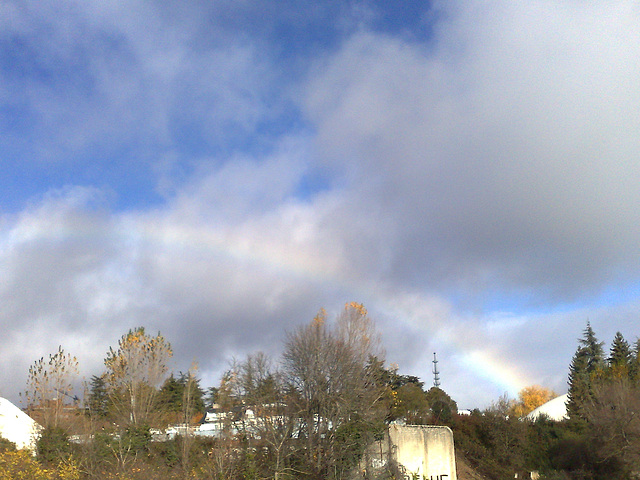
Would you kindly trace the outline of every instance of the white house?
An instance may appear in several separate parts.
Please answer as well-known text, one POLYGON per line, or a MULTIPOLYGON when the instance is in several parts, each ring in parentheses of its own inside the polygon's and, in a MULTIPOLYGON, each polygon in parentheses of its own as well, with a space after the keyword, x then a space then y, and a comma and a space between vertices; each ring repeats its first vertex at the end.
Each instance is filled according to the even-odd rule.
POLYGON ((18 449, 26 449, 34 450, 41 426, 20 409, 7 399, 0 397, 0 436, 14 443, 18 449))

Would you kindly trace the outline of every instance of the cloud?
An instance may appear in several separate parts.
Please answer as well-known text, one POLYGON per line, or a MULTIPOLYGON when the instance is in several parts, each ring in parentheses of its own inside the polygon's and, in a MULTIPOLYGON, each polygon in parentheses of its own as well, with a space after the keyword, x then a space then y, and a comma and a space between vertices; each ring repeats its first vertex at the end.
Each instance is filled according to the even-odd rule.
POLYGON ((364 32, 350 39, 338 54, 322 61, 312 75, 305 110, 318 129, 317 146, 332 167, 346 176, 362 211, 394 219, 395 236, 386 247, 393 252, 390 273, 400 281, 430 288, 464 290, 479 296, 494 288, 562 302, 594 294, 615 278, 636 279, 639 266, 634 251, 639 235, 637 182, 640 172, 635 156, 640 115, 634 106, 640 94, 633 60, 638 54, 637 10, 625 3, 615 5, 535 3, 522 6, 513 4, 487 5, 471 2, 448 11, 431 46, 364 32))
MULTIPOLYGON (((430 384, 432 354, 438 352, 444 388, 464 407, 484 406, 499 395, 536 382, 562 391, 569 360, 587 318, 606 342, 617 328, 632 336, 638 305, 621 297, 634 289, 638 278, 638 126, 638 10, 633 3, 529 2, 526 7, 512 2, 440 2, 411 26, 430 32, 400 33, 398 25, 370 29, 385 17, 368 5, 334 21, 330 40, 315 32, 287 53, 278 38, 278 13, 244 3, 235 10, 202 3, 188 9, 137 1, 124 7, 108 2, 3 4, 1 47, 0 93, 2 104, 22 113, 15 123, 2 123, 0 142, 21 154, 7 159, 11 171, 24 172, 25 198, 0 216, 0 328, 1 393, 15 399, 31 362, 62 345, 80 358, 85 378, 101 370, 104 353, 130 328, 140 325, 165 334, 177 352, 173 368, 185 370, 195 357, 206 386, 215 384, 231 358, 260 349, 277 356, 286 331, 310 320, 321 306, 337 313, 345 301, 362 301, 380 325, 389 360, 430 384), (273 22, 251 31, 263 13, 273 22), (41 179, 48 172, 57 178, 49 184, 41 179), (161 197, 150 201, 149 189, 161 197)), ((316 8, 308 18, 299 10, 287 12, 284 40, 315 27, 335 9, 316 8)))
MULTIPOLYGON (((136 206, 131 189, 138 189, 142 202, 157 193, 164 195, 173 190, 164 175, 162 186, 154 177, 163 171, 159 163, 165 162, 164 170, 190 172, 190 160, 212 153, 222 158, 245 146, 250 135, 255 148, 260 149, 260 129, 276 121, 289 108, 283 98, 282 80, 271 64, 272 60, 251 37, 236 35, 221 25, 209 31, 208 19, 216 12, 201 5, 191 9, 171 9, 170 5, 136 1, 124 7, 104 2, 45 2, 6 3, 3 7, 10 19, 0 35, 0 98, 10 118, 0 128, 0 144, 13 154, 6 159, 30 196, 33 184, 43 184, 43 169, 50 188, 62 187, 70 181, 111 187, 136 206)), ((270 146, 270 137, 262 135, 264 145, 270 146)))

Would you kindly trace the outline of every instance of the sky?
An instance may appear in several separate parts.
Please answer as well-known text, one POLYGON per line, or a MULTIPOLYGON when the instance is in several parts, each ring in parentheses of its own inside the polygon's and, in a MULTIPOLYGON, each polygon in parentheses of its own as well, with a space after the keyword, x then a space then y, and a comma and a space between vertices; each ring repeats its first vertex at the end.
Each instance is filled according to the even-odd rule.
POLYGON ((348 1, 196 0, 179 1, 3 0, 0 8, 0 395, 17 402, 25 389, 29 365, 62 347, 80 360, 81 382, 103 371, 105 354, 131 328, 143 326, 150 332, 161 332, 173 345, 172 371, 186 371, 195 360, 204 387, 217 385, 231 361, 261 350, 277 360, 289 333, 309 322, 322 307, 334 318, 348 301, 362 302, 381 333, 388 364, 431 385, 433 352, 437 353, 442 388, 463 408, 485 408, 505 393, 514 398, 522 387, 535 384, 566 393, 568 365, 588 321, 607 350, 617 330, 631 343, 640 335, 640 81, 640 6, 634 1, 547 0, 348 1))

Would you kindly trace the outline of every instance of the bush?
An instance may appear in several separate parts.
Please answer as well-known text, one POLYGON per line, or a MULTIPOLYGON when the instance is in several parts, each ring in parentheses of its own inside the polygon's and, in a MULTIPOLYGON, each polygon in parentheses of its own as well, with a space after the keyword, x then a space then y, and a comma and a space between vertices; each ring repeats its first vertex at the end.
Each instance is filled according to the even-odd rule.
POLYGON ((48 427, 43 429, 39 438, 36 444, 37 455, 38 459, 46 465, 56 465, 65 460, 71 458, 71 447, 68 436, 66 431, 59 427, 48 427))
POLYGON ((73 461, 58 464, 56 468, 52 469, 44 468, 31 454, 24 450, 17 451, 5 450, 0 453, 0 480, 80 480, 80 473, 78 468, 73 461))
POLYGON ((0 437, 0 453, 9 452, 14 452, 17 450, 16 445, 12 442, 2 437, 0 437))

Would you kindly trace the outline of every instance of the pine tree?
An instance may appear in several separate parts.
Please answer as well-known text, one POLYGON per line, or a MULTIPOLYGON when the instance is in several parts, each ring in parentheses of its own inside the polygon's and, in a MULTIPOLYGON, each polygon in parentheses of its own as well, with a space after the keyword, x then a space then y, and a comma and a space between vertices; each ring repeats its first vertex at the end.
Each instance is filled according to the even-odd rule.
POLYGON ((632 353, 628 342, 624 338, 620 332, 617 332, 612 343, 608 360, 610 376, 614 378, 625 378, 629 376, 632 362, 632 353))
POLYGON ((200 379, 195 376, 190 370, 186 373, 181 372, 177 382, 182 386, 183 398, 181 403, 184 403, 185 392, 188 388, 188 397, 190 398, 191 408, 196 412, 204 412, 205 408, 204 399, 205 393, 200 385, 200 379))
POLYGON ((157 406, 161 408, 163 411, 170 412, 180 412, 182 407, 182 401, 184 385, 171 374, 163 384, 159 391, 157 401, 157 406))
POLYGON ((106 417, 108 413, 108 398, 106 384, 104 375, 99 376, 93 375, 90 381, 90 388, 88 405, 90 414, 100 417, 106 417))
POLYGON ((213 405, 217 404, 218 400, 218 394, 219 388, 212 386, 207 389, 205 394, 203 398, 204 403, 206 408, 213 408, 213 405))
POLYGON ((567 411, 570 418, 575 419, 581 417, 581 412, 583 404, 591 397, 592 391, 592 381, 603 370, 605 365, 604 358, 603 343, 598 341, 592 328, 588 321, 587 325, 583 333, 583 338, 579 340, 579 346, 573 358, 570 366, 568 382, 569 386, 568 394, 567 411))
POLYGON ((579 347, 572 359, 569 369, 568 383, 569 387, 568 391, 567 412, 570 419, 577 419, 581 417, 581 411, 583 403, 589 398, 590 386, 590 376, 588 372, 588 354, 584 347, 579 347))
POLYGON ((588 362, 587 370, 590 374, 594 374, 599 370, 603 369, 605 365, 604 358, 604 352, 603 348, 604 342, 598 342, 594 332, 589 321, 583 333, 584 338, 580 340, 580 343, 585 350, 588 362))

